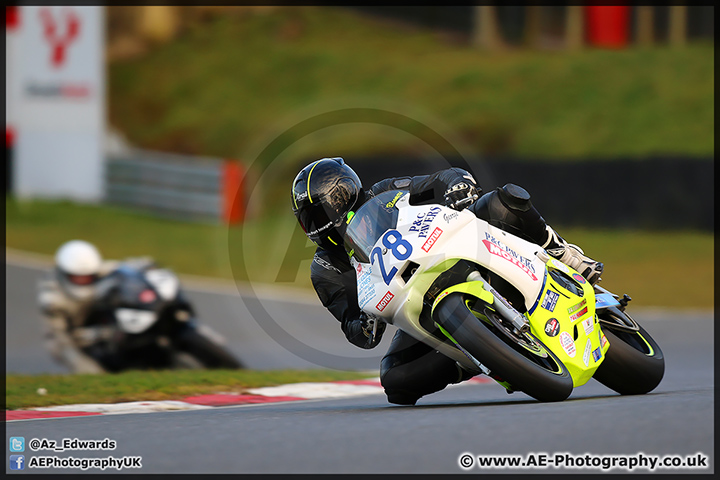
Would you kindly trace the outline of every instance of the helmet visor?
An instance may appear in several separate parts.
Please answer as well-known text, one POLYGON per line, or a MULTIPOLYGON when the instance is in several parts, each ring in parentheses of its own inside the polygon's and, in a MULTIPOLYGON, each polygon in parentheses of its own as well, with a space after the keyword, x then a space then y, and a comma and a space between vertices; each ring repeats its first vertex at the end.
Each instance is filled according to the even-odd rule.
POLYGON ((314 240, 328 234, 330 230, 337 223, 339 214, 323 203, 321 202, 305 208, 298 212, 298 220, 306 234, 310 238, 314 240))
POLYGON ((97 279, 97 275, 93 274, 87 275, 79 275, 67 274, 67 279, 73 284, 82 286, 87 285, 94 283, 97 279))

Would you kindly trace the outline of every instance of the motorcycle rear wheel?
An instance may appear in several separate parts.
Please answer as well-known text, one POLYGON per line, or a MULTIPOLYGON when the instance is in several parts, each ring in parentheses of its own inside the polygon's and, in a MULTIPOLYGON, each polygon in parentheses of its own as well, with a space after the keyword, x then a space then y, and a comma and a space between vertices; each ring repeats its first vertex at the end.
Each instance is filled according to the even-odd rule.
MULTIPOLYGON (((601 327, 610 344, 605 358, 593 376, 600 383, 622 395, 631 395, 644 394, 653 390, 658 386, 664 375, 664 357, 661 349, 654 339, 639 325, 639 332, 631 332, 620 330, 614 330, 604 322, 601 327)), ((600 318, 604 315, 610 318, 614 315, 626 315, 621 311, 614 308, 599 314, 600 318)))
POLYGON ((453 339, 495 375, 511 385, 513 390, 521 391, 542 402, 563 401, 573 392, 573 381, 565 365, 539 340, 529 332, 520 336, 506 328, 498 327, 498 316, 490 306, 472 296, 452 292, 436 308, 432 319, 451 335, 453 339))

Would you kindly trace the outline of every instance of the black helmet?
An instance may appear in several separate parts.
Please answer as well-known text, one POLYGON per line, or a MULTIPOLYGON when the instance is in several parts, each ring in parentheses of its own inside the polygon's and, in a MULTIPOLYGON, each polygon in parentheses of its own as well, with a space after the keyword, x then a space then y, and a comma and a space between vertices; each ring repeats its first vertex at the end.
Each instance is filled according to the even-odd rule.
POLYGON ((325 248, 343 247, 344 243, 343 237, 348 213, 365 201, 365 195, 361 181, 355 172, 340 157, 320 159, 304 167, 294 179, 292 187, 292 204, 293 212, 306 234, 314 243, 325 248))

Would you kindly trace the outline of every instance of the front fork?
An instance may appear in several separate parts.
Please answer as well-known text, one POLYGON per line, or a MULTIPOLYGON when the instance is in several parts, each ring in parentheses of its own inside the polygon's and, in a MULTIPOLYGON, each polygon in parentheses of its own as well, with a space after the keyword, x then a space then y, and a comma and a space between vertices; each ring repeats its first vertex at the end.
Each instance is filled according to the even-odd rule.
POLYGON ((519 333, 526 333, 530 331, 530 325, 528 319, 511 305, 508 301, 487 283, 484 280, 479 272, 474 271, 469 274, 467 278, 469 282, 482 282, 482 288, 492 294, 494 300, 499 300, 492 303, 496 312, 505 318, 510 320, 519 333))
POLYGON ((517 331, 522 334, 530 331, 530 325, 528 319, 523 314, 518 311, 501 295, 487 283, 479 272, 473 271, 467 277, 466 282, 450 286, 437 296, 431 308, 431 314, 442 299, 451 293, 466 293, 474 296, 493 306, 493 308, 500 316, 509 320, 517 331))

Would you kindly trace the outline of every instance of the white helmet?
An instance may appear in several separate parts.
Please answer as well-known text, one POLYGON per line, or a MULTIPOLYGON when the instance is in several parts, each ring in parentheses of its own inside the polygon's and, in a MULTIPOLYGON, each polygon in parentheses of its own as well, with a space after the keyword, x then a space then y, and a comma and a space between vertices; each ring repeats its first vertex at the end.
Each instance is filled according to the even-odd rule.
POLYGON ((73 240, 65 243, 56 251, 55 262, 60 283, 63 288, 72 296, 79 300, 88 300, 93 296, 96 282, 98 278, 102 263, 102 257, 94 245, 82 240, 73 240))

